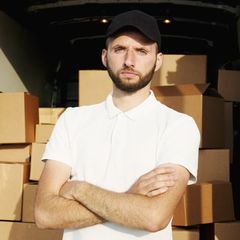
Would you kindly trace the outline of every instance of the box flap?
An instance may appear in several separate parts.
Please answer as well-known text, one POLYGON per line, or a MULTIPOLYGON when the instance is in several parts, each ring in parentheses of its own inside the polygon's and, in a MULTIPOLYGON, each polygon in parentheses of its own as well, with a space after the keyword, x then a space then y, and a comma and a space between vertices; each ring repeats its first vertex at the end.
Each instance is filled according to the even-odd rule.
POLYGON ((158 96, 173 96, 192 95, 202 95, 205 93, 209 86, 209 83, 205 83, 203 84, 183 84, 167 86, 152 86, 151 88, 157 97, 158 96))

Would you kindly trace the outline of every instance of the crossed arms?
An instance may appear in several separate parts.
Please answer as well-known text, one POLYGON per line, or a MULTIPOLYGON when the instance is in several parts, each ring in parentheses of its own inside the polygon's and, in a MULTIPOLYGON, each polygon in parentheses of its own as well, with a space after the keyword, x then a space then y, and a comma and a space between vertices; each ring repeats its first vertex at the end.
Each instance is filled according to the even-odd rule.
POLYGON ((127 192, 120 193, 109 191, 83 181, 68 181, 70 176, 71 168, 65 164, 51 160, 46 162, 39 184, 35 205, 35 216, 36 224, 41 228, 81 228, 109 221, 123 226, 135 228, 153 232, 163 229, 167 226, 173 214, 175 208, 185 190, 190 174, 184 167, 173 164, 157 168, 140 177, 130 188, 127 192))

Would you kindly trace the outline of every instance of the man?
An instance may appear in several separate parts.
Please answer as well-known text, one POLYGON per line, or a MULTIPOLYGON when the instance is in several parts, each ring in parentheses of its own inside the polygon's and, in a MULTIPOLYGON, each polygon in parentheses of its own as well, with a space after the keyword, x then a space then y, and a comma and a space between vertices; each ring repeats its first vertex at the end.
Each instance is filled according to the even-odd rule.
POLYGON ((171 221, 174 210, 188 184, 193 183, 196 179, 199 139, 199 132, 193 119, 185 114, 179 113, 165 106, 156 100, 150 86, 153 73, 159 69, 162 63, 162 55, 160 51, 160 35, 156 20, 152 17, 140 11, 135 10, 120 14, 114 18, 107 31, 106 49, 102 50, 102 62, 106 67, 113 82, 113 90, 104 103, 74 108, 68 108, 59 119, 48 142, 43 158, 46 162, 39 184, 35 210, 36 224, 42 228, 65 228, 63 240, 80 240, 111 239, 116 240, 145 239, 172 240, 171 221))

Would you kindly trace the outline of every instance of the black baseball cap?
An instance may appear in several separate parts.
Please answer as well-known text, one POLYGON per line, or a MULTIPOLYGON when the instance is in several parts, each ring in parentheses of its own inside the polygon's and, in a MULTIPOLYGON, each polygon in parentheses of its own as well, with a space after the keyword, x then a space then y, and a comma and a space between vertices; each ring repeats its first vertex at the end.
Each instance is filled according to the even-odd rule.
POLYGON ((114 35, 115 34, 121 30, 126 27, 131 27, 135 28, 139 31, 149 39, 157 43, 158 47, 158 51, 160 51, 161 41, 161 37, 157 21, 154 17, 147 14, 141 11, 137 10, 132 10, 120 14, 115 16, 112 21, 107 30, 106 35, 107 38, 114 35))

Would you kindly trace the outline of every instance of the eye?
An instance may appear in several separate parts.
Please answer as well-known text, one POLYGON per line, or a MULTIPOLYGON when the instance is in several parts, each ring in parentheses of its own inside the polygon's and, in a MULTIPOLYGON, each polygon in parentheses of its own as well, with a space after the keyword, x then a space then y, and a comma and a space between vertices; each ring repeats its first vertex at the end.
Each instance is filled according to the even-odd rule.
POLYGON ((120 46, 119 46, 115 48, 114 47, 114 52, 117 53, 121 53, 125 51, 125 48, 120 46))
POLYGON ((137 53, 140 55, 147 55, 148 51, 147 50, 143 48, 139 48, 138 50, 137 48, 137 53))

